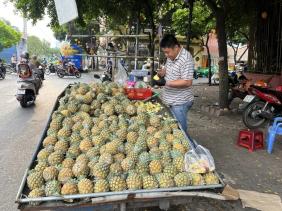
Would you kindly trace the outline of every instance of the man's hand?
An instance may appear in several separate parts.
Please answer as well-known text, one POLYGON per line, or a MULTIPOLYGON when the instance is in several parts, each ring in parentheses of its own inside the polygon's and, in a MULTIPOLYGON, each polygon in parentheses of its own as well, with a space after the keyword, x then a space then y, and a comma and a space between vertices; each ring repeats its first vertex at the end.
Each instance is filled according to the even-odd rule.
POLYGON ((160 77, 164 77, 166 73, 166 69, 163 67, 160 69, 158 69, 157 75, 160 77))

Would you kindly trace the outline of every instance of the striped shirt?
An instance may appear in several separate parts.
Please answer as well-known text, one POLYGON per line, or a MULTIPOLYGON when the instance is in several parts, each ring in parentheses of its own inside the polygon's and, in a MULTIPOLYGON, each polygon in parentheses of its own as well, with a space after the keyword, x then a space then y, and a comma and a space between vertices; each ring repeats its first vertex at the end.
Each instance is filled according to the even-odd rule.
MULTIPOLYGON (((172 60, 168 58, 165 65, 166 71, 165 80, 167 81, 182 80, 193 80, 194 67, 194 63, 193 59, 191 55, 187 50, 182 47, 179 53, 176 58, 172 60)), ((194 98, 191 87, 181 88, 174 88, 166 86, 163 87, 163 88, 161 97, 164 103, 168 105, 180 105, 185 103, 189 101, 193 101, 195 99, 194 98)))

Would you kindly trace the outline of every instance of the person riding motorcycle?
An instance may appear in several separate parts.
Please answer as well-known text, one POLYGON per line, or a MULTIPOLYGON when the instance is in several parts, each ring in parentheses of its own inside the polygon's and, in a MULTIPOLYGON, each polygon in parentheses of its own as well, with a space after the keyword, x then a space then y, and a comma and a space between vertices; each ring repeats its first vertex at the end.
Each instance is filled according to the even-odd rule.
POLYGON ((30 68, 32 71, 37 70, 41 71, 40 72, 41 77, 42 75, 42 80, 45 80, 44 73, 44 71, 42 70, 37 69, 41 66, 41 64, 38 60, 36 55, 33 55, 29 63, 30 68))

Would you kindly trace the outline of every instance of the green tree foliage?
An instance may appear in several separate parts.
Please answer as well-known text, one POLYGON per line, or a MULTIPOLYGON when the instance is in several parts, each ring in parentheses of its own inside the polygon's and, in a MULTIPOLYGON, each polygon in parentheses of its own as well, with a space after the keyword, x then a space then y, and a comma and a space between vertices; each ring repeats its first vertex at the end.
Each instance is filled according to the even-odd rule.
POLYGON ((4 48, 8 48, 16 44, 20 41, 21 35, 21 33, 16 30, 12 27, 4 22, 5 21, 0 20, 0 51, 4 48))
POLYGON ((59 54, 59 49, 54 48, 50 48, 50 43, 44 40, 42 42, 38 37, 34 36, 29 36, 27 40, 27 48, 30 55, 36 55, 39 57, 48 57, 53 55, 54 54, 59 54))

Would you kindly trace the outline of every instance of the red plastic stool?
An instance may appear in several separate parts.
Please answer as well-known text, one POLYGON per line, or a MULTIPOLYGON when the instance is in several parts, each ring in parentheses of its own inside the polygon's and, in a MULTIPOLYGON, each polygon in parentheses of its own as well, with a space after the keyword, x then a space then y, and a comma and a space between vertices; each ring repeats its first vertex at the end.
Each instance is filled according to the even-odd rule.
POLYGON ((252 152, 257 149, 263 149, 264 147, 264 143, 263 132, 258 130, 254 130, 254 131, 247 129, 248 130, 244 129, 246 130, 240 130, 239 132, 239 136, 237 141, 237 145, 240 146, 248 148, 249 151, 252 152))

